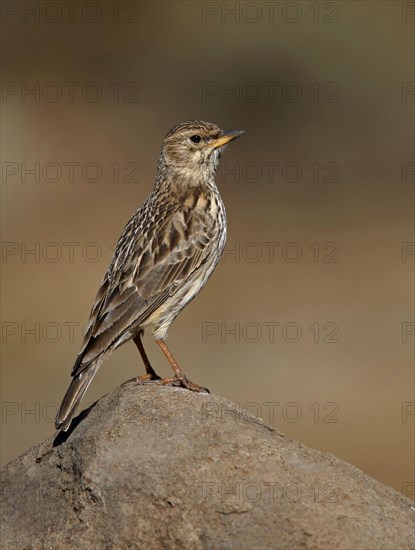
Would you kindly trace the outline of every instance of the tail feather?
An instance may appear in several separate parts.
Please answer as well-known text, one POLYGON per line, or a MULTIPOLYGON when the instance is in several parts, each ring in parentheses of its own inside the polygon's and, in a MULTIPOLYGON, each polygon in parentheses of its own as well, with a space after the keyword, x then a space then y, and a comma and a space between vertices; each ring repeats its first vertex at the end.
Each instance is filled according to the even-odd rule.
POLYGON ((55 420, 56 429, 67 431, 77 408, 82 398, 98 369, 102 361, 100 358, 89 365, 77 375, 73 379, 64 397, 55 420))

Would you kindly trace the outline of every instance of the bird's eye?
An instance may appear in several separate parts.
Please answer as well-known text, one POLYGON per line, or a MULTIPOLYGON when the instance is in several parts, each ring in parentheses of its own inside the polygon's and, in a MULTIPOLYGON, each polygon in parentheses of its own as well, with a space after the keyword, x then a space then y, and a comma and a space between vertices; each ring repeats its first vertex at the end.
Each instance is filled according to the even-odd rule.
POLYGON ((201 141, 201 137, 198 135, 194 135, 190 137, 190 140, 194 143, 199 143, 201 141))

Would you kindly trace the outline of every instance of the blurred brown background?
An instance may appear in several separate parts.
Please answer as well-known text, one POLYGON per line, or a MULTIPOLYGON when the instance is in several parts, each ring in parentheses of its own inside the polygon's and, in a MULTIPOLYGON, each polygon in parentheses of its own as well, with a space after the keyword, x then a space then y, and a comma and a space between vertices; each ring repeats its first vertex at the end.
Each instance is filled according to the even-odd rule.
MULTIPOLYGON (((66 388, 92 302, 123 226, 152 189, 161 141, 171 126, 188 119, 212 120, 225 129, 244 129, 247 134, 226 150, 217 180, 228 211, 228 251, 205 290, 178 318, 170 331, 170 346, 190 379, 231 400, 309 446, 332 452, 380 480, 413 497, 413 263, 413 2, 278 2, 273 7, 263 2, 101 2, 90 2, 88 9, 69 4, 34 2, 33 15, 19 2, 2 2, 2 278, 1 457, 3 464, 53 432, 53 416, 66 388)), ((128 343, 105 362, 89 390, 82 407, 144 370, 134 345, 128 343)), ((170 368, 147 334, 147 350, 157 370, 166 375, 170 368)))

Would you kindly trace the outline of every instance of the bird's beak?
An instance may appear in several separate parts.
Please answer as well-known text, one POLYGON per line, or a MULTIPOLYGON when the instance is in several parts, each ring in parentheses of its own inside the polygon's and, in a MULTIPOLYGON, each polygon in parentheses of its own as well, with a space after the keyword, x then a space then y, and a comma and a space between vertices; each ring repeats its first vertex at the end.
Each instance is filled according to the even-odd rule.
POLYGON ((238 138, 244 134, 246 132, 242 131, 226 131, 228 132, 223 132, 223 134, 218 138, 212 141, 210 144, 214 149, 225 145, 231 141, 238 138))

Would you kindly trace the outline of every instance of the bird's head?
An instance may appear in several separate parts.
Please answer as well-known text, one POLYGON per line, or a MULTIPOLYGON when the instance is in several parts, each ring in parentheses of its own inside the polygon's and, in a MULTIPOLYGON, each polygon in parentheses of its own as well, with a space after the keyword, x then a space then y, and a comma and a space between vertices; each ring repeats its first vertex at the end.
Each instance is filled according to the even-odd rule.
POLYGON ((162 146, 162 156, 166 165, 176 168, 182 172, 192 172, 195 174, 205 173, 208 175, 214 173, 216 167, 221 153, 226 145, 231 141, 241 136, 245 132, 241 131, 223 131, 219 127, 212 123, 200 121, 183 122, 175 127, 167 134, 162 146))

